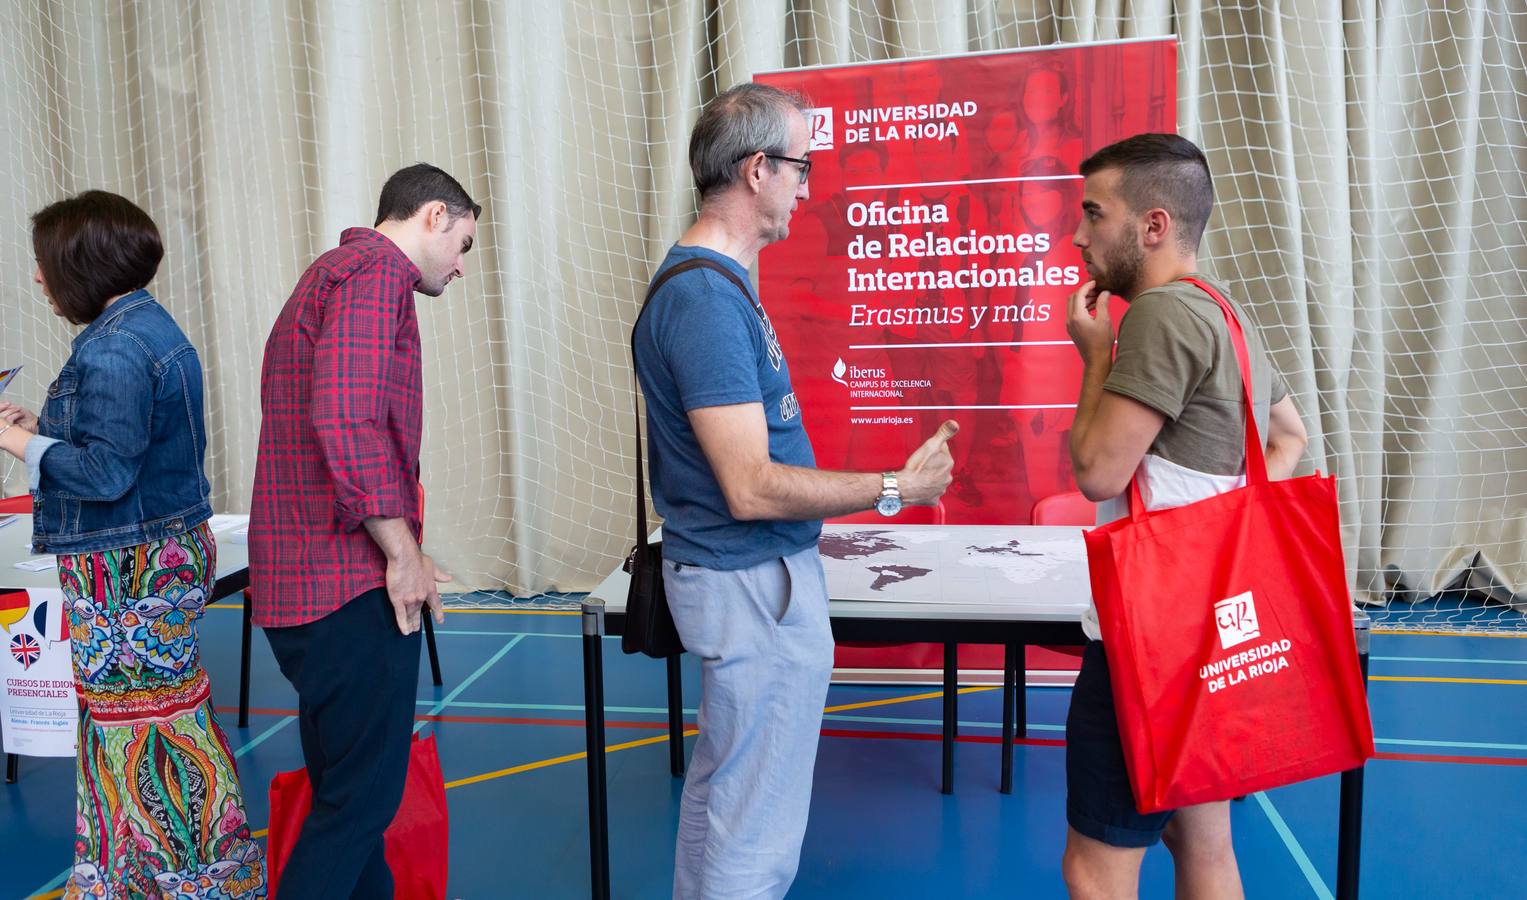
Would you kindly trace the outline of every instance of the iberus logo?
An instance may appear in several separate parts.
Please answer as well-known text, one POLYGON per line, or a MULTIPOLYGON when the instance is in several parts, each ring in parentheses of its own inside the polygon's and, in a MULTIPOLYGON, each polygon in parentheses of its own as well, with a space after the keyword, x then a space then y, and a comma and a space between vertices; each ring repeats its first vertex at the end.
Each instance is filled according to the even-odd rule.
POLYGON ((1260 630, 1252 594, 1248 591, 1236 596, 1217 602, 1214 606, 1215 620, 1223 649, 1229 649, 1259 636, 1260 630))
POLYGON ((834 149, 834 108, 827 107, 807 109, 806 117, 810 131, 810 138, 808 146, 808 152, 834 149))
POLYGON ((847 367, 843 359, 839 358, 833 367, 831 376, 833 380, 848 387, 848 385, 843 376, 847 373, 847 367))

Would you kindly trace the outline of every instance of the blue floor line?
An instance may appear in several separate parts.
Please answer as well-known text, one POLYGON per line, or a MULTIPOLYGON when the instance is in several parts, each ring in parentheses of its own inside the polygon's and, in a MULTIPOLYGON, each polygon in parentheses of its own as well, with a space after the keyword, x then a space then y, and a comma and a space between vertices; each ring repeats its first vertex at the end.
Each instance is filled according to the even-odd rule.
POLYGON ((235 759, 241 758, 246 754, 263 743, 282 729, 296 720, 295 716, 288 715, 237 749, 233 755, 235 759))
MULTIPOLYGON (((826 714, 822 717, 827 720, 885 724, 925 725, 942 727, 943 721, 937 719, 861 716, 842 714, 826 714)), ((962 720, 957 722, 959 728, 1001 729, 1001 722, 969 721, 962 720)), ((1037 723, 1027 723, 1026 728, 1030 731, 1064 732, 1066 726, 1037 723)))
MULTIPOLYGON (((566 633, 544 632, 477 630, 450 630, 436 628, 435 635, 468 636, 513 636, 534 637, 581 640, 582 633, 566 633)), ((620 640, 622 635, 602 635, 604 640, 620 640)))
MULTIPOLYGON (((580 704, 540 704, 453 700, 448 696, 445 701, 419 700, 417 705, 426 706, 433 704, 439 707, 534 711, 573 712, 582 713, 585 708, 580 704)), ((1527 752, 1527 744, 1424 740, 1420 739, 1375 738, 1375 744, 1403 746, 1409 745, 1459 749, 1505 750, 1527 752)), ((867 716, 844 714, 824 714, 824 720, 878 724, 890 724, 942 726, 941 719, 867 716)), ((661 707, 606 706, 606 713, 667 715, 667 708, 661 707)), ((1027 723, 1027 731, 1062 733, 1066 730, 1064 724, 1037 723, 1027 723)), ((1000 729, 1002 723, 960 720, 959 727, 966 728, 1000 729)), ((684 715, 691 716, 697 715, 696 709, 684 708, 684 715)), ((428 714, 438 714, 440 710, 436 709, 428 714)))
MULTIPOLYGON (((508 703, 485 701, 452 701, 449 705, 454 708, 469 708, 538 711, 573 712, 584 713, 583 704, 544 704, 508 703)), ((636 713, 644 713, 667 716, 667 707, 640 707, 612 706, 606 705, 605 712, 636 713)), ((682 711, 687 715, 693 716, 698 714, 697 709, 687 708, 682 711)), ((435 702, 431 700, 419 700, 418 705, 428 705, 435 702)))
POLYGON ((1293 858, 1305 876, 1315 896, 1321 900, 1334 900, 1332 893, 1316 870, 1302 846, 1289 827, 1265 793, 1259 791, 1253 795, 1284 843, 1293 858))
MULTIPOLYGON (((513 638, 442 699, 435 704, 426 715, 437 715, 455 702, 457 697, 469 687, 482 675, 524 639, 525 635, 521 634, 513 638)), ((426 725, 427 721, 422 720, 416 723, 413 730, 415 734, 426 725)))
POLYGON ((1472 664, 1490 665, 1491 664, 1527 666, 1527 660, 1483 659, 1456 658, 1413 657, 1393 656, 1370 656, 1370 661, 1420 662, 1437 663, 1472 664))
POLYGON ((1479 749, 1527 751, 1527 744, 1449 741, 1414 739, 1376 738, 1374 743, 1386 745, 1406 745, 1464 749, 1479 749))

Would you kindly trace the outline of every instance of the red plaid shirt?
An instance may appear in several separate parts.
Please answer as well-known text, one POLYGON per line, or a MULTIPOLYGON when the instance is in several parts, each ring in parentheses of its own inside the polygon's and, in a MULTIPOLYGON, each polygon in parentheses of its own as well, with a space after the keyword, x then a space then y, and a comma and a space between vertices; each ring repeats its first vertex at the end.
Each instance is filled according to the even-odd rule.
POLYGON ((417 539, 421 534, 418 476, 422 421, 422 371, 414 292, 421 273, 399 248, 376 230, 355 227, 342 232, 340 246, 320 256, 302 276, 267 338, 261 376, 262 419, 252 501, 249 548, 254 623, 263 627, 290 627, 320 619, 367 590, 385 585, 385 556, 361 524, 367 517, 406 518, 417 539))

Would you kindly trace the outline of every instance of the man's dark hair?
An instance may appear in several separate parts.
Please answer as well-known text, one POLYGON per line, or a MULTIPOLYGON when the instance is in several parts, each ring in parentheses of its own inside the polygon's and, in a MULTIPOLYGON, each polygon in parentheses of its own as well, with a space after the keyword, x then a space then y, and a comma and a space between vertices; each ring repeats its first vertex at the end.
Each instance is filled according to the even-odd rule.
POLYGON ((459 218, 469 213, 475 218, 480 217, 481 205, 476 203, 457 180, 439 168, 425 163, 420 163, 398 170, 388 179, 382 188, 375 225, 391 220, 403 221, 409 219, 425 204, 436 201, 444 202, 452 219, 459 218))
POLYGON ((122 196, 101 190, 90 190, 45 207, 31 217, 33 250, 49 295, 67 320, 76 325, 93 322, 102 312, 108 299, 145 287, 155 274, 164 254, 160 232, 146 212, 122 196))
POLYGON ((1103 147, 1081 163, 1080 172, 1084 177, 1112 167, 1120 172, 1119 193, 1132 211, 1138 213, 1157 207, 1167 210, 1178 229, 1178 239, 1184 248, 1196 251, 1213 206, 1213 188, 1207 160, 1202 150, 1192 142, 1175 134, 1145 132, 1103 147))

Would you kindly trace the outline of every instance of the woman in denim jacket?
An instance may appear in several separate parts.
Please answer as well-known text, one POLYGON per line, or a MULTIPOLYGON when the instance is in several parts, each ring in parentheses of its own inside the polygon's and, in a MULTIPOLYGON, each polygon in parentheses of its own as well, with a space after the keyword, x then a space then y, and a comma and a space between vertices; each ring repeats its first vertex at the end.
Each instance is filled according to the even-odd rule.
POLYGON ((38 417, 10 403, 0 403, 0 448, 26 461, 34 503, 34 548, 57 556, 60 583, 68 606, 73 665, 81 698, 75 864, 63 896, 196 896, 265 897, 263 854, 251 835, 227 739, 215 720, 207 674, 199 661, 197 625, 216 578, 216 548, 207 522, 211 512, 202 464, 205 447, 202 374, 196 351, 179 327, 146 289, 164 253, 159 233, 149 216, 125 198, 102 191, 90 191, 41 209, 32 219, 37 281, 56 315, 83 325, 38 417))

